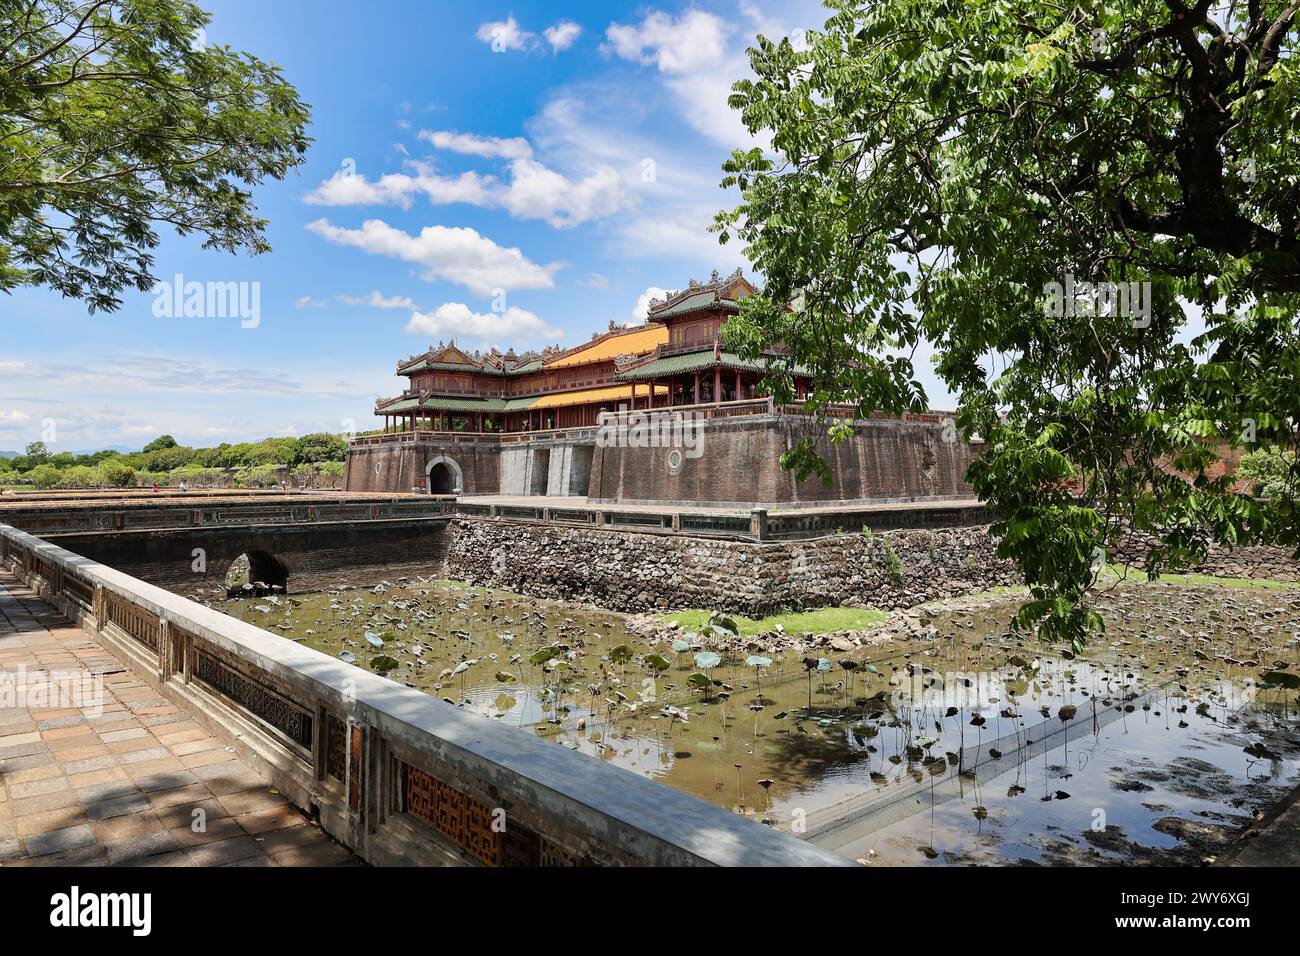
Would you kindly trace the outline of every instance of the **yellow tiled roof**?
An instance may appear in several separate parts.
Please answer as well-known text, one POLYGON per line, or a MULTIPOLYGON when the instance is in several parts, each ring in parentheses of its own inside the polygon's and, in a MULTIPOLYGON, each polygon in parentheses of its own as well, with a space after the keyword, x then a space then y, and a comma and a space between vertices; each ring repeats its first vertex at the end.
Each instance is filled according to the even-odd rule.
POLYGON ((668 341, 668 328, 662 325, 652 325, 633 332, 611 335, 552 361, 543 364, 549 369, 611 360, 621 355, 637 355, 649 352, 668 341))
MULTIPOLYGON (((529 406, 529 410, 604 402, 612 402, 631 399, 633 388, 629 385, 621 385, 545 395, 538 399, 529 406)), ((657 386, 654 393, 659 396, 667 395, 667 386, 657 386)), ((648 393, 648 388, 638 388, 638 399, 648 393)))

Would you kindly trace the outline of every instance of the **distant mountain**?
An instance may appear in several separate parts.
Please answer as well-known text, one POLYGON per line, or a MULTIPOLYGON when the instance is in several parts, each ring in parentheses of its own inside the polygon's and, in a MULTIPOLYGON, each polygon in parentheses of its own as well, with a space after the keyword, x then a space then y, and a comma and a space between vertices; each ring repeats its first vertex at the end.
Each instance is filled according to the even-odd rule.
MULTIPOLYGON (((120 453, 127 454, 139 451, 139 448, 123 445, 112 445, 96 448, 84 449, 70 451, 74 455, 90 455, 105 450, 115 451, 120 453)), ((63 449, 56 449, 54 453, 59 453, 63 449)))
POLYGON ((22 454, 21 452, 13 451, 0 451, 0 459, 14 458, 22 454))

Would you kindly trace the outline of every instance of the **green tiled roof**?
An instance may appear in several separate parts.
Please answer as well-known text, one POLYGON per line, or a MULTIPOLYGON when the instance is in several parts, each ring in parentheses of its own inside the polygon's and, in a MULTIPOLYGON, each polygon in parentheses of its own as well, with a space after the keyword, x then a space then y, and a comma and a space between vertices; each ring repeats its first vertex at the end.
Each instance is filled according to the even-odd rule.
POLYGON ((506 400, 502 400, 502 404, 500 411, 507 412, 520 411, 525 410, 533 405, 539 398, 539 396, 533 396, 506 400))
POLYGON ((481 367, 476 364, 469 364, 438 362, 432 362, 425 360, 421 360, 415 364, 399 369, 399 374, 404 376, 423 371, 429 371, 472 372, 480 374, 500 374, 499 370, 488 367, 481 367))
POLYGON ((378 410, 383 414, 405 412, 421 409, 466 412, 490 412, 501 411, 504 403, 501 399, 491 398, 465 398, 434 396, 422 401, 413 398, 404 400, 378 410))
POLYGON ((514 375, 538 371, 542 368, 542 359, 534 359, 519 365, 497 368, 489 364, 462 364, 430 361, 423 359, 409 365, 398 368, 398 375, 407 376, 425 371, 470 372, 481 375, 502 376, 514 375))
POLYGON ((657 322, 665 318, 703 309, 719 307, 735 312, 739 307, 733 300, 717 298, 717 291, 711 289, 688 296, 667 309, 650 313, 650 319, 657 322))
MULTIPOLYGON (((782 367, 778 359, 761 358, 753 361, 744 359, 734 352, 722 351, 720 360, 715 360, 713 349, 704 351, 687 353, 654 360, 616 375, 616 379, 622 381, 640 381, 694 372, 720 365, 725 369, 765 373, 775 367, 782 367)), ((794 370, 797 374, 810 375, 810 371, 797 365, 794 370)))
POLYGON ((538 396, 505 400, 500 398, 470 398, 443 396, 432 396, 422 402, 413 398, 404 400, 377 410, 379 414, 400 413, 422 409, 438 411, 463 412, 508 412, 525 410, 538 400, 538 396))

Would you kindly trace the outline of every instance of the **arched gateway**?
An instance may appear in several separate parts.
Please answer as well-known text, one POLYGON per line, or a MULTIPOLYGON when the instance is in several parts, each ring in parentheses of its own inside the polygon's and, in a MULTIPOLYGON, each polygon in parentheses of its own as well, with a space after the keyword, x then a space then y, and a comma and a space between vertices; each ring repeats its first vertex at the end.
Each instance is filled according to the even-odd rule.
POLYGON ((430 494, 451 494, 457 489, 464 489, 463 474, 459 465, 451 458, 444 456, 437 456, 430 461, 426 469, 427 485, 430 494))

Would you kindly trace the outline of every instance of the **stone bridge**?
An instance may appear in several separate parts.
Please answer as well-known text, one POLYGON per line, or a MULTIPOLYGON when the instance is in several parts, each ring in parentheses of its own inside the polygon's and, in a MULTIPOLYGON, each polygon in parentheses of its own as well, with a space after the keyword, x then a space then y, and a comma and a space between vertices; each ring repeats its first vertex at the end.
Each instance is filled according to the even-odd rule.
POLYGON ((251 579, 297 591, 324 589, 342 584, 365 585, 396 576, 426 574, 442 564, 445 552, 445 525, 454 503, 451 499, 384 495, 194 495, 164 497, 87 496, 62 500, 20 499, 0 506, 0 521, 43 537, 81 555, 173 591, 192 594, 220 589, 233 562, 247 556, 251 579))

